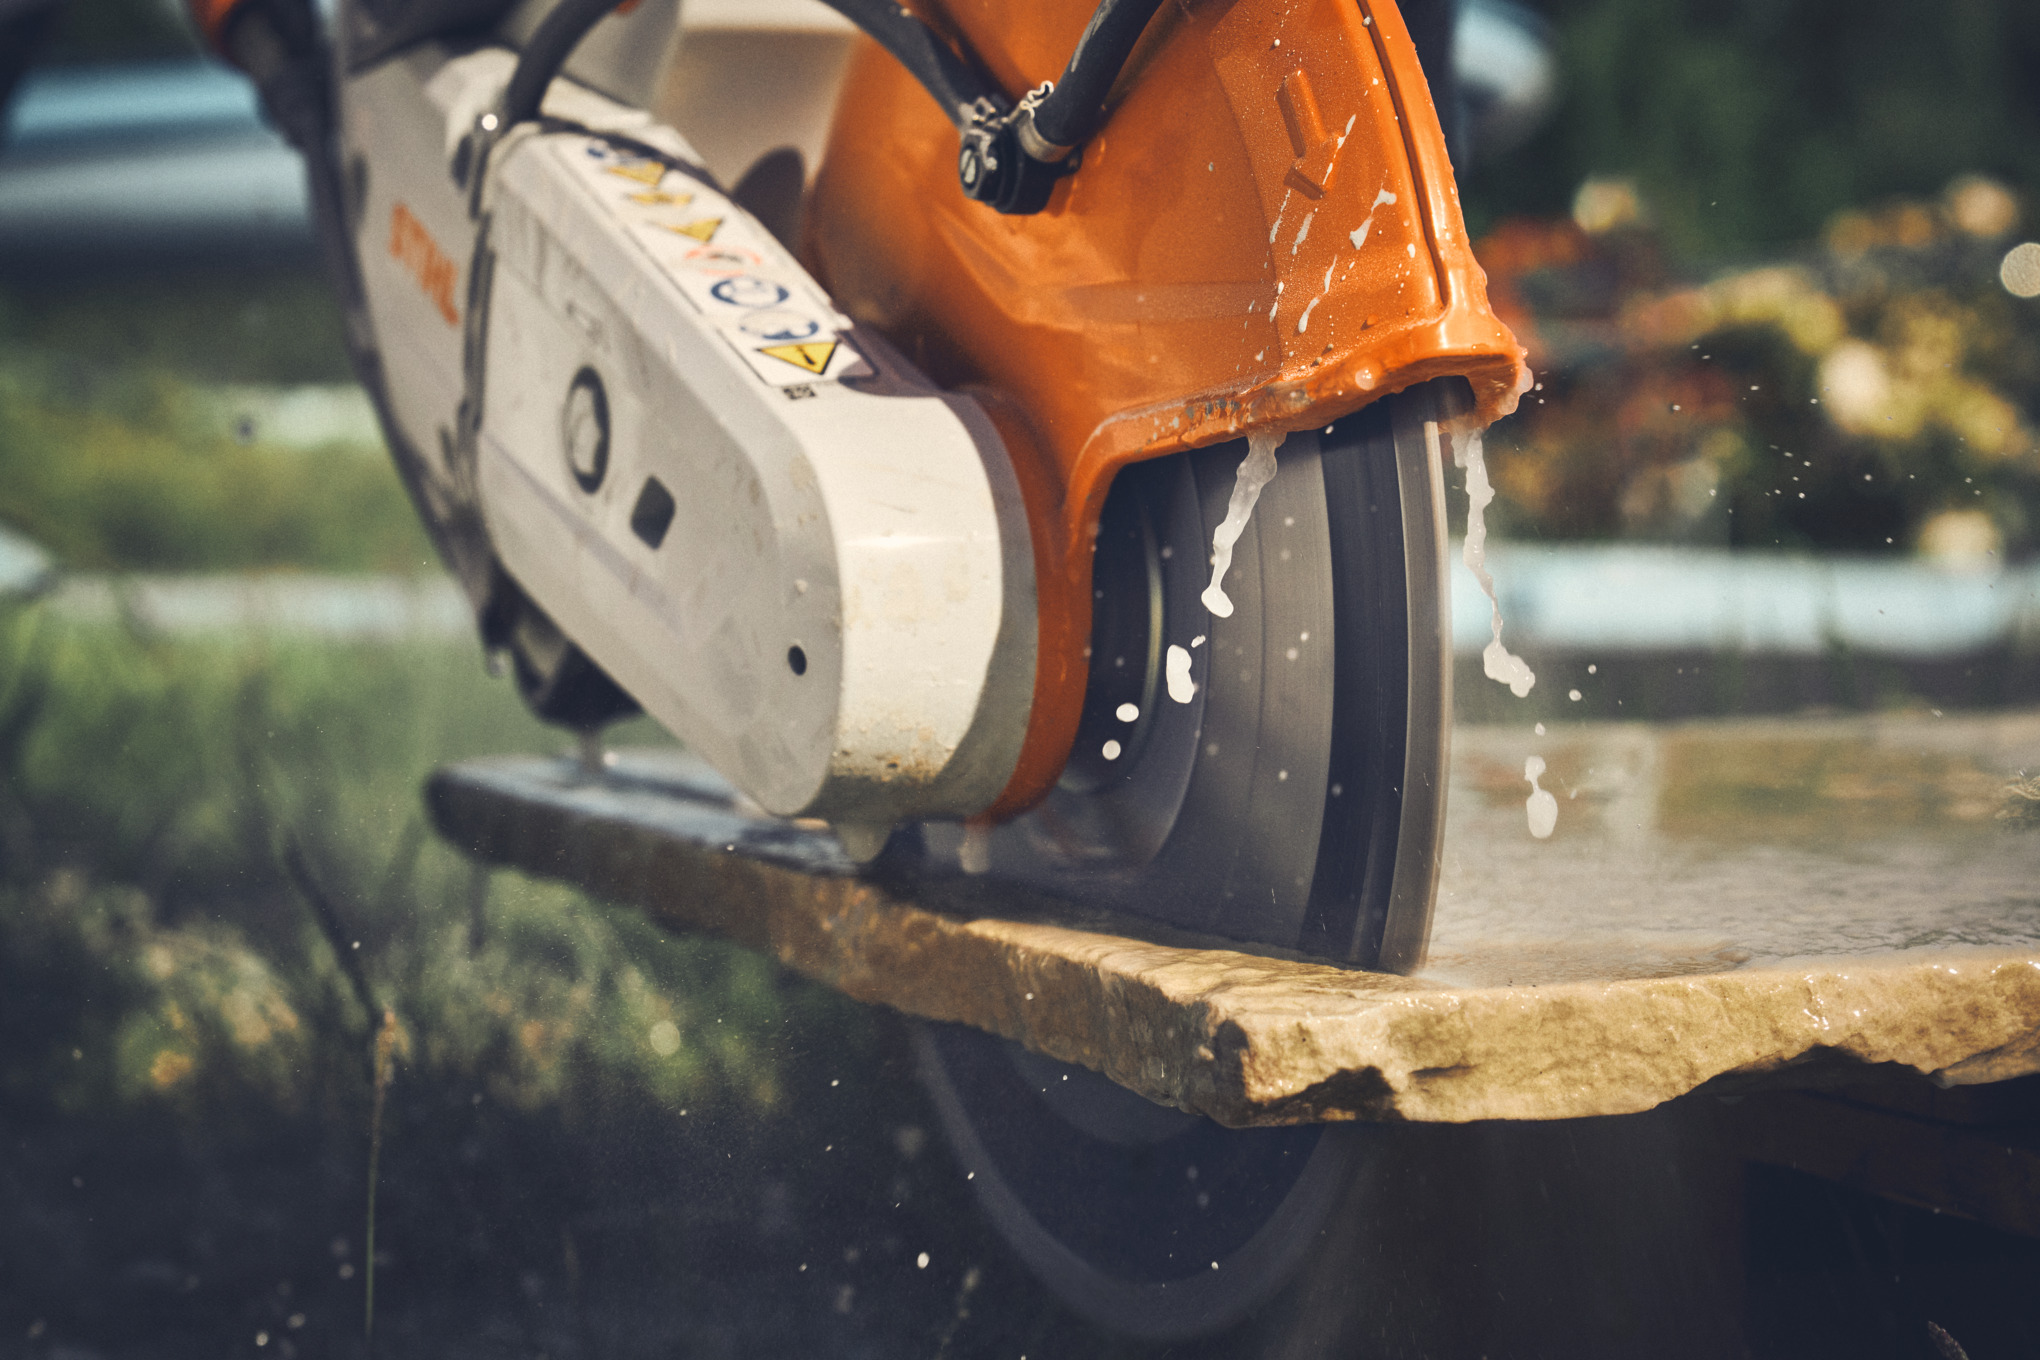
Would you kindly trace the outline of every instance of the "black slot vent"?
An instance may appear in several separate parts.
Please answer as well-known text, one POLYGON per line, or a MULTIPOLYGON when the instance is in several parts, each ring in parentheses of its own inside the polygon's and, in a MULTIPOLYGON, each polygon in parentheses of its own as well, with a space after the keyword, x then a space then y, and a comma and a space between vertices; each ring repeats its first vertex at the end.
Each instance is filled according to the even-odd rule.
POLYGON ((661 545, 675 514, 675 502, 672 495, 656 477, 647 479, 636 501, 630 517, 630 528, 649 548, 657 549, 661 545))

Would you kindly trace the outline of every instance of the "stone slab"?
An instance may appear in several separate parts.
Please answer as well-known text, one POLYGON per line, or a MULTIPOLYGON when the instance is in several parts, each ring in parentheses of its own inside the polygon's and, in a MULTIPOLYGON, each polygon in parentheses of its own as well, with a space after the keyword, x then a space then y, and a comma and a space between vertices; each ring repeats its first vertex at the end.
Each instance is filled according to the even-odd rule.
POLYGON ((748 811, 713 772, 675 751, 617 752, 599 774, 572 760, 495 759, 448 767, 430 780, 427 799, 440 832, 472 853, 642 908, 673 927, 722 934, 852 997, 930 1019, 971 1024, 1099 1071, 1152 1099, 1236 1126, 1344 1119, 1443 1121, 1568 1118, 1642 1111, 1700 1086, 1823 1084, 1880 1066, 1912 1069, 1952 1086, 2040 1072, 2040 830, 2015 782, 2040 768, 2040 713, 1955 717, 1919 715, 1667 726, 1605 724, 1457 731, 1444 869, 1429 962, 1413 977, 1386 976, 1076 909, 979 878, 909 881, 859 875, 828 832, 748 811), (1523 766, 1542 755, 1560 816, 1549 840, 1528 834, 1523 766))

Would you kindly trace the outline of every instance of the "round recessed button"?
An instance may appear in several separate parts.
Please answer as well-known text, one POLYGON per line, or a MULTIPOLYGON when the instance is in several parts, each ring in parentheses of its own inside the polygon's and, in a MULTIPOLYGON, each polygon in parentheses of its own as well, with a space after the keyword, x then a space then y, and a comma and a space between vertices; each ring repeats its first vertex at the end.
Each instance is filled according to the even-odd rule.
POLYGON ((583 492, 593 494, 605 480, 609 460, 610 428, 609 408, 603 383, 594 368, 584 367, 575 375, 562 410, 561 429, 566 461, 576 483, 583 492))

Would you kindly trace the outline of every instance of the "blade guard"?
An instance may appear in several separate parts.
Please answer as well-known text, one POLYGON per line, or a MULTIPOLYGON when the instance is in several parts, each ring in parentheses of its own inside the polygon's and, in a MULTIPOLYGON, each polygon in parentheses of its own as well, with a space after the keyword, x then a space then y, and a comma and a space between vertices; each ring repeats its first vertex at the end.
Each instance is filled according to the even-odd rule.
MULTIPOLYGON (((884 332, 940 383, 977 395, 1000 425, 1029 501, 1042 614, 1033 716, 1019 768, 987 818, 1013 815, 1042 798, 1060 774, 1081 713, 1090 625, 1091 537, 1113 474, 1126 463, 1229 440, 1251 430, 1317 428, 1383 396, 1447 374, 1470 380, 1478 426, 1510 412, 1531 381, 1521 346, 1488 307, 1484 276, 1469 247, 1441 129, 1412 41, 1392 0, 1243 0, 1231 5, 1182 0, 1159 12, 1121 81, 1108 121, 1040 215, 1000 216, 964 199, 953 184, 958 134, 901 70, 868 42, 854 57, 806 222, 809 263, 848 313, 884 332)), ((1092 13, 1092 0, 916 0, 918 14, 963 36, 1007 89, 1026 89, 1055 74, 1092 13)))

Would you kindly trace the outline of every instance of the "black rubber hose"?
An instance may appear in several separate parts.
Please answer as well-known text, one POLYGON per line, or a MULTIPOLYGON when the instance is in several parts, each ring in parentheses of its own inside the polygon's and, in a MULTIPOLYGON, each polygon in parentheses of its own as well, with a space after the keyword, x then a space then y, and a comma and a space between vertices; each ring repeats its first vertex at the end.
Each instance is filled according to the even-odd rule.
POLYGON ((1001 114, 1011 105, 993 81, 973 63, 958 56, 935 32, 894 0, 822 0, 882 46, 913 75, 957 126, 965 126, 979 100, 986 100, 1001 114))
POLYGON ((561 0, 546 15, 521 52, 504 97, 505 129, 537 118, 546 91, 582 38, 605 16, 616 8, 619 0, 561 0))
POLYGON ((1063 147, 1081 147, 1104 121, 1104 102, 1162 0, 1102 0, 1053 90, 1033 112, 1034 128, 1044 141, 1063 147))

